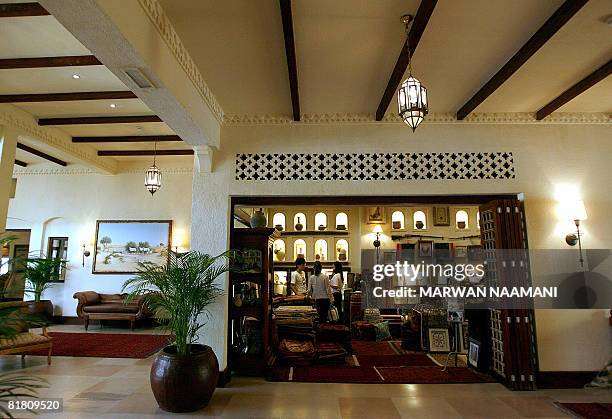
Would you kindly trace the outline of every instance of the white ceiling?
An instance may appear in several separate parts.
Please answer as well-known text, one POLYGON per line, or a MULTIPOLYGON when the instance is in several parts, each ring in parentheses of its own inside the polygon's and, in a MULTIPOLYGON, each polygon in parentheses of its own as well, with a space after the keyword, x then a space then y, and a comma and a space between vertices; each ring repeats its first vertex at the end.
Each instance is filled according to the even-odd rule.
MULTIPOLYGON (((404 30, 398 18, 405 13, 416 13, 418 0, 300 0, 292 1, 301 108, 303 113, 374 113, 379 102, 404 40, 404 30)), ((227 114, 290 114, 291 108, 279 5, 277 0, 199 0, 159 0, 209 85, 227 114)), ((413 63, 414 73, 428 88, 431 112, 456 112, 532 35, 564 1, 562 0, 439 0, 415 54, 413 63)), ((480 112, 533 112, 609 59, 612 52, 612 29, 601 20, 612 13, 610 0, 591 0, 539 51, 512 77, 476 110, 480 112)), ((562 110, 602 112, 612 111, 611 95, 604 96, 606 81, 592 89, 574 104, 570 103, 562 110)))
MULTIPOLYGON (((76 66, 72 67, 39 68, 0 70, 0 94, 22 94, 101 91, 125 91, 129 90, 113 73, 103 66, 76 66), (79 74, 79 79, 73 78, 73 74, 79 74)), ((3 18, 0 27, 0 37, 4 42, 0 43, 0 58, 20 58, 80 55, 92 54, 52 16, 3 18)), ((14 105, 38 118, 59 117, 116 116, 151 115, 152 111, 139 99, 17 103, 14 105), (116 104, 115 108, 110 107, 111 103, 116 104)), ((68 125, 54 127, 72 136, 170 135, 175 134, 164 122, 157 123, 92 125, 68 125)), ((155 144, 151 143, 92 143, 85 145, 98 150, 152 150, 155 144)), ((37 149, 57 157, 62 158, 71 163, 69 156, 36 142, 22 139, 21 141, 37 149)), ((44 164, 52 164, 37 156, 18 150, 16 158, 31 165, 44 164)), ((146 163, 150 157, 103 157, 107 159, 115 159, 122 163, 146 163)), ((158 149, 188 149, 188 145, 181 142, 158 143, 158 149)), ((165 156, 159 159, 190 164, 193 159, 188 156, 173 157, 165 156)), ((10 0, 14 4, 22 1, 10 0)))
MULTIPOLYGON (((302 113, 374 113, 406 37, 399 17, 406 13, 416 14, 420 0, 297 0, 292 2, 301 106, 302 113)), ((256 114, 287 115, 292 112, 281 21, 278 0, 159 0, 208 84, 227 114, 256 114)), ((564 1, 560 0, 439 0, 414 56, 413 72, 428 88, 431 112, 456 112, 532 35, 564 1)), ((609 60, 612 55, 612 28, 603 22, 612 12, 610 0, 591 0, 516 73, 477 108, 475 112, 534 112, 570 86, 609 60)), ((3 18, 0 27, 0 58, 15 58, 78 55, 90 55, 89 51, 52 16, 3 18)), ((71 67, 0 70, 0 94, 128 90, 125 85, 104 66, 71 67)), ((18 107, 36 117, 151 115, 151 110, 139 99, 67 102, 17 103, 18 107)), ((175 133, 164 123, 59 126, 60 130, 74 136, 162 135, 175 133)), ((612 112, 612 76, 558 109, 563 112, 612 112)), ((152 143, 129 144, 89 144, 96 149, 151 149, 152 143)), ((159 143, 159 149, 186 149, 186 143, 159 143)), ((40 159, 19 150, 18 159, 39 164, 40 159)), ((191 161, 191 157, 161 157, 170 161, 191 161)), ((137 164, 148 158, 117 158, 137 164)), ((395 99, 387 112, 395 112, 395 99)), ((15 4, 24 0, 2 0, 15 4)))

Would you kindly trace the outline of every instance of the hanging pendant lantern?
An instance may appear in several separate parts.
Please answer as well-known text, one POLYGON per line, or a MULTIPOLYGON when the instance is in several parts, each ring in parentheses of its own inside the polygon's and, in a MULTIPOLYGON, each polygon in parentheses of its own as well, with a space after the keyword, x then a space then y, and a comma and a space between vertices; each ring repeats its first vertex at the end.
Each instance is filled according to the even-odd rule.
POLYGON ((412 20, 412 15, 406 15, 401 17, 401 21, 405 24, 407 37, 406 44, 408 55, 408 65, 409 77, 402 83, 398 93, 398 103, 399 115, 405 123, 411 127, 413 132, 424 119, 428 112, 427 89, 423 86, 419 80, 412 76, 411 59, 409 37, 409 24, 412 20))
POLYGON ((145 175, 145 186, 152 196, 161 186, 162 182, 162 173, 156 165, 156 141, 155 143, 155 147, 153 165, 146 170, 145 175))

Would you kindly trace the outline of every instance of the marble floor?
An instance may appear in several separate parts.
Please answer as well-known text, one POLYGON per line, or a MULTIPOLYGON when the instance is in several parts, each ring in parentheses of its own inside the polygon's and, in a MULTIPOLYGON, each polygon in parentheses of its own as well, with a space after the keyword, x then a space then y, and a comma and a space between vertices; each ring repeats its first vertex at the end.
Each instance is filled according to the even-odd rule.
MULTIPOLYGON (((271 383, 262 379, 234 377, 229 387, 217 390, 209 406, 193 414, 172 415, 158 409, 149 385, 149 372, 153 357, 142 359, 86 358, 54 357, 52 365, 47 367, 44 357, 28 356, 22 366, 20 356, 1 356, 0 361, 0 372, 15 372, 42 377, 48 381, 50 386, 39 393, 43 397, 61 397, 65 401, 63 414, 40 415, 36 417, 65 418, 157 418, 169 416, 198 416, 240 418, 491 418, 560 418, 568 416, 554 406, 553 401, 598 402, 612 402, 612 391, 596 389, 584 390, 542 390, 534 392, 510 392, 499 384, 397 385, 282 383, 271 383)), ((79 326, 53 326, 52 331, 83 331, 79 326)), ((93 333, 114 333, 120 331, 113 328, 100 328, 95 326, 89 329, 93 333)), ((153 330, 141 330, 140 333, 151 333, 153 330)))

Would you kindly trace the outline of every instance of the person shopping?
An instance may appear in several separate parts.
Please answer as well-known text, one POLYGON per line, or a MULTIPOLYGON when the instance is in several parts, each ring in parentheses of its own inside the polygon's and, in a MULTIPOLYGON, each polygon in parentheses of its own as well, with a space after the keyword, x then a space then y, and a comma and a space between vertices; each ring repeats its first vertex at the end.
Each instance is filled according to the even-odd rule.
POLYGON ((328 313, 332 299, 333 299, 332 291, 329 283, 329 279, 327 275, 322 273, 322 265, 318 260, 314 264, 314 275, 309 277, 309 281, 308 296, 314 299, 316 309, 318 313, 320 323, 327 323, 328 319, 328 313))
POLYGON ((341 321, 342 317, 342 299, 343 277, 343 271, 341 262, 334 262, 334 268, 330 283, 333 295, 333 303, 338 311, 339 320, 341 321))
POLYGON ((306 277, 305 272, 305 267, 306 263, 304 257, 298 257, 295 262, 296 270, 291 273, 290 284, 290 288, 294 295, 303 295, 307 293, 306 277))

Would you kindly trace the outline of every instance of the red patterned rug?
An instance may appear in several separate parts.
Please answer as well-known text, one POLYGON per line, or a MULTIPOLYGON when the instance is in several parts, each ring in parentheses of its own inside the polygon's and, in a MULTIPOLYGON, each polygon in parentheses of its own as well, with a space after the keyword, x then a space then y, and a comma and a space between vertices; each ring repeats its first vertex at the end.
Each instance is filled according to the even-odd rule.
MULTIPOLYGON (((169 337, 165 335, 127 334, 95 333, 80 333, 48 332, 53 339, 52 356, 91 357, 118 358, 146 358, 155 353, 168 344, 169 337)), ((29 352, 26 354, 37 355, 46 355, 46 351, 37 351, 29 352)))
POLYGON ((408 366, 434 366, 436 365, 425 353, 411 353, 413 354, 397 355, 355 355, 360 366, 393 367, 408 366))
POLYGON ((579 418, 592 419, 607 419, 612 418, 612 403, 554 403, 563 410, 579 418))
POLYGON ((399 353, 396 348, 392 345, 392 341, 370 341, 352 340, 352 347, 354 355, 374 355, 378 356, 383 355, 398 355, 399 353))
POLYGON ((449 367, 444 371, 438 366, 381 367, 375 367, 386 383, 427 384, 429 383, 434 384, 445 383, 449 384, 466 383, 477 383, 496 382, 490 376, 479 373, 469 368, 463 367, 449 367))

